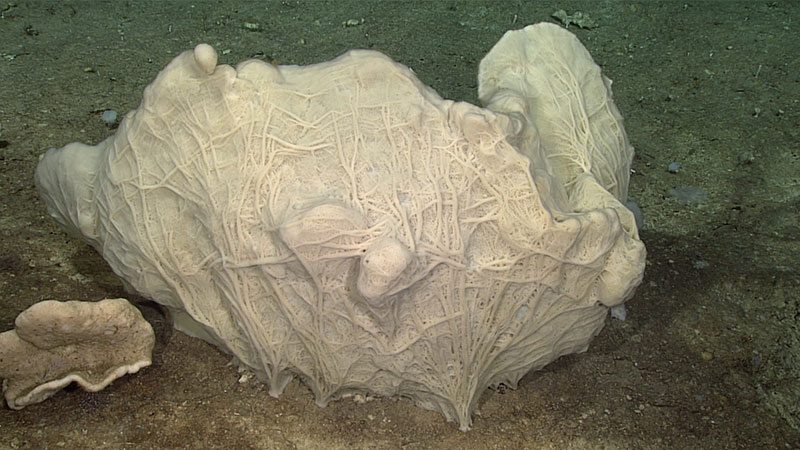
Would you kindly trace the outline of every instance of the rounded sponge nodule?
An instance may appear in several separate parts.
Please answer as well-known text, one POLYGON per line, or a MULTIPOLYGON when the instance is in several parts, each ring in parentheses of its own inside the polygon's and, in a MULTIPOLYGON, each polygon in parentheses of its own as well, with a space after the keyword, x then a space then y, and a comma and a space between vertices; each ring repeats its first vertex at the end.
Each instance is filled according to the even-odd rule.
POLYGON ((217 53, 213 47, 209 44, 201 43, 196 46, 193 53, 195 60, 202 71, 209 75, 213 73, 217 63, 218 57, 217 53))

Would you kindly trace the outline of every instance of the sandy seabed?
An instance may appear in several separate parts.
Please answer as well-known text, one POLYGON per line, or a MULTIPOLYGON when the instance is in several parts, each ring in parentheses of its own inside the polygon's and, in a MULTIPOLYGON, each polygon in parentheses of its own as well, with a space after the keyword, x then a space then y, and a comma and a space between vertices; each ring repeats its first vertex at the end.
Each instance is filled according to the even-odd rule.
POLYGON ((633 448, 791 448, 800 445, 800 127, 800 61, 796 49, 800 5, 795 2, 561 2, 327 1, 267 2, 2 2, 0 11, 0 330, 10 329, 17 314, 40 299, 93 300, 125 296, 120 282, 88 244, 67 237, 47 215, 33 184, 34 167, 44 150, 74 141, 96 143, 113 133, 100 116, 109 108, 123 113, 138 106, 144 88, 171 58, 203 41, 216 47, 222 64, 253 57, 280 64, 306 64, 328 60, 352 48, 376 48, 409 67, 445 98, 477 103, 477 66, 481 58, 507 30, 542 21, 558 22, 551 13, 582 11, 597 22, 593 29, 571 27, 614 83, 615 98, 636 151, 629 195, 642 207, 646 222, 640 234, 649 251, 645 280, 627 307, 627 321, 609 320, 586 353, 561 358, 543 370, 526 375, 517 390, 487 391, 475 415, 472 432, 463 433, 436 413, 422 410, 403 400, 348 398, 318 409, 308 388, 294 380, 280 399, 270 398, 264 386, 228 365, 230 358, 208 344, 173 331, 158 306, 132 296, 158 333, 153 365, 94 394, 71 387, 44 403, 20 411, 0 410, 0 448, 239 448, 459 448, 633 448), (674 161, 681 164, 677 174, 667 170, 674 161), (693 192, 690 202, 679 196, 679 192, 693 192))

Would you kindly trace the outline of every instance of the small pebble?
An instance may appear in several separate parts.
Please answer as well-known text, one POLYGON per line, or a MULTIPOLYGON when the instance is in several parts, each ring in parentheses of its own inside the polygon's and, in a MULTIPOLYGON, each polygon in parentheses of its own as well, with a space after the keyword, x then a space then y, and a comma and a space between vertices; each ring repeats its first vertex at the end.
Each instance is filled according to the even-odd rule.
POLYGON ((611 315, 611 317, 620 321, 625 321, 627 313, 626 310, 624 303, 619 305, 614 306, 610 309, 611 315))
POLYGON ((110 109, 108 110, 103 111, 102 115, 102 119, 106 124, 111 125, 117 122, 118 114, 115 110, 110 109))
POLYGON ((238 381, 240 384, 248 382, 249 380, 253 378, 255 374, 252 371, 248 370, 245 370, 241 371, 242 375, 240 377, 238 381))
POLYGON ((668 166, 668 171, 671 173, 678 173, 680 170, 681 164, 678 162, 671 162, 668 166))
POLYGON ((244 22, 243 24, 243 28, 249 31, 257 32, 262 30, 261 29, 260 24, 255 22, 244 22))
POLYGON ((703 351, 702 353, 701 351, 701 356, 704 361, 709 361, 713 360, 714 356, 713 353, 707 351, 703 351))

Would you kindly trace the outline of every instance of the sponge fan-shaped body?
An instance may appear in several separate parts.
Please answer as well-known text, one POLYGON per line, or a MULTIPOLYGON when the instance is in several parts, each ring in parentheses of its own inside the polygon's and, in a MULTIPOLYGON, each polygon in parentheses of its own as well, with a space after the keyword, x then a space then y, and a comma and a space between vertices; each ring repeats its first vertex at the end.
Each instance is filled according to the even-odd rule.
MULTIPOLYGON (((146 90, 140 107, 126 116, 115 136, 92 148, 72 147, 47 152, 37 171, 37 182, 53 216, 73 233, 83 234, 131 289, 172 309, 177 328, 216 344, 253 370, 277 397, 295 375, 311 388, 320 406, 344 395, 360 392, 405 397, 468 428, 479 396, 488 387, 503 384, 513 387, 524 374, 568 353, 583 351, 602 325, 609 307, 626 300, 642 277, 645 251, 635 232, 621 224, 616 204, 587 205, 570 196, 582 182, 570 168, 570 181, 561 180, 547 157, 525 156, 516 149, 531 120, 443 99, 419 81, 411 70, 374 51, 351 51, 331 61, 304 67, 271 65, 257 60, 209 69, 213 56, 206 45, 174 59, 146 90), (92 163, 75 164, 84 152, 92 163)), ((627 188, 627 175, 610 187, 620 196, 627 188)))

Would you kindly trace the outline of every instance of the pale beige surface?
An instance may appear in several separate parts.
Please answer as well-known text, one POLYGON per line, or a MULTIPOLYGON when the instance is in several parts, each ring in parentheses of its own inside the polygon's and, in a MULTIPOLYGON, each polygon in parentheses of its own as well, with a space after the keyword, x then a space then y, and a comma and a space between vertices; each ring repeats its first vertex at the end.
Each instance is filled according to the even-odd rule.
MULTIPOLYGON (((53 216, 73 233, 81 233, 135 291, 172 309, 177 328, 215 343, 267 382, 276 397, 296 374, 312 389, 318 405, 355 393, 401 396, 469 428, 478 397, 488 386, 516 386, 521 376, 565 354, 583 351, 602 327, 608 308, 629 298, 642 276, 645 252, 630 221, 624 230, 618 216, 619 202, 593 179, 593 173, 612 173, 614 182, 602 179, 624 198, 631 155, 629 146, 587 147, 582 138, 550 148, 545 141, 533 163, 512 146, 522 129, 517 118, 442 99, 405 67, 377 52, 358 50, 313 66, 274 66, 251 59, 236 66, 216 65, 216 52, 203 43, 173 60, 146 90, 141 107, 127 116, 116 135, 93 148, 77 144, 47 152, 37 171, 37 182, 53 216), (586 182, 561 165, 551 170, 548 154, 568 151, 594 162, 586 182), (612 199, 590 204, 597 195, 612 199), (606 161, 626 161, 605 168, 606 161)), ((594 117, 589 111, 576 113, 591 126, 591 135, 608 134, 625 143, 620 121, 594 117)), ((593 96, 610 105, 605 83, 579 85, 553 102, 593 96)), ((544 28, 558 33, 552 40, 529 39, 562 53, 560 40, 575 38, 553 26, 544 28)), ((542 77, 565 76, 557 58, 536 62, 554 67, 542 77)), ((588 56, 575 62, 581 71, 587 65, 599 81, 599 71, 588 56)), ((564 112, 535 111, 545 123, 564 112)))
POLYGON ((15 329, 0 333, 0 376, 3 380, 3 392, 9 408, 18 409, 43 401, 74 381, 88 391, 99 391, 121 376, 135 372, 151 364, 151 354, 155 341, 153 329, 138 310, 125 299, 119 298, 92 302, 71 301, 61 302, 51 300, 38 302, 16 317, 15 329))
POLYGON ((544 151, 552 170, 566 186, 571 186, 578 175, 585 172, 594 175, 604 187, 623 202, 626 200, 630 167, 633 151, 622 124, 622 118, 612 99, 611 80, 606 77, 576 36, 560 26, 550 23, 542 23, 506 33, 481 62, 479 73, 479 98, 489 109, 518 116, 528 121, 528 139, 520 145, 520 151, 535 160, 534 154, 544 151))

